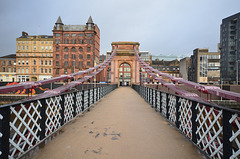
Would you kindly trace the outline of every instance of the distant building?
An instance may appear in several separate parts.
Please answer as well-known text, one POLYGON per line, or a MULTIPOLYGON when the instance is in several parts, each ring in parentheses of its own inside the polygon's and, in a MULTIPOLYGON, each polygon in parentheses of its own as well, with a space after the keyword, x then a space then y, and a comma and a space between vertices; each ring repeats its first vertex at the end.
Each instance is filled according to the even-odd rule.
POLYGON ((54 62, 53 69, 54 69, 53 73, 54 77, 59 76, 64 74, 68 74, 76 72, 80 70, 84 70, 96 66, 99 62, 100 37, 100 31, 97 25, 93 23, 91 16, 90 16, 86 24, 87 25, 64 25, 60 17, 58 19, 54 26, 53 33, 54 42, 53 51, 54 57, 53 55, 54 62))
POLYGON ((240 17, 240 13, 236 13, 238 14, 233 15, 222 20, 220 35, 221 56, 221 78, 224 83, 228 83, 232 84, 235 83, 240 82, 240 70, 239 72, 240 64, 240 17))
POLYGON ((188 80, 191 81, 198 83, 203 83, 208 84, 206 83, 216 84, 220 83, 220 53, 218 52, 208 52, 208 49, 202 49, 196 48, 198 49, 193 50, 193 55, 191 56, 190 65, 188 72, 188 80))
MULTIPOLYGON (((159 61, 157 58, 156 60, 152 61, 152 67, 164 73, 167 73, 172 76, 176 77, 180 77, 179 72, 179 61, 176 59, 171 61, 167 61, 163 60, 159 61)), ((169 79, 164 78, 167 82, 171 82, 171 80, 169 79)))
POLYGON ((180 56, 174 55, 165 55, 161 54, 159 55, 151 55, 152 57, 152 61, 158 60, 159 61, 163 60, 166 61, 172 61, 176 59, 179 61, 183 58, 187 57, 184 55, 178 55, 180 56))
POLYGON ((16 54, 11 54, 9 55, 8 55, 0 57, 0 82, 15 82, 16 80, 16 54))
POLYGON ((180 75, 183 79, 188 80, 188 69, 190 66, 190 58, 188 57, 186 57, 180 60, 180 72, 179 70, 180 74, 180 75))
POLYGON ((53 36, 45 35, 28 35, 28 33, 24 32, 22 32, 22 36, 16 39, 16 66, 17 82, 34 81, 47 79, 52 77, 53 69, 52 71, 53 55, 53 36))

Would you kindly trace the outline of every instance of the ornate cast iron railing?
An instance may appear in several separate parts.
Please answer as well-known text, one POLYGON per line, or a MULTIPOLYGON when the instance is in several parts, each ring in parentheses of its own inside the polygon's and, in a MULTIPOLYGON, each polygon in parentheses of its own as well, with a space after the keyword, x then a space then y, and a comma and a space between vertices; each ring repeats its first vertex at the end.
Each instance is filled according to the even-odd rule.
POLYGON ((87 110, 89 110, 90 106, 98 101, 117 87, 117 84, 113 85, 99 84, 94 84, 83 87, 79 90, 71 91, 71 92, 45 98, 24 101, 0 106, 0 158, 19 158, 37 146, 47 138, 59 130, 63 126, 76 116, 82 113, 87 110))
POLYGON ((227 108, 208 103, 201 102, 164 92, 161 92, 160 90, 143 86, 133 85, 133 89, 134 89, 158 112, 164 117, 174 126, 200 150, 205 155, 210 158, 240 158, 240 111, 227 108))

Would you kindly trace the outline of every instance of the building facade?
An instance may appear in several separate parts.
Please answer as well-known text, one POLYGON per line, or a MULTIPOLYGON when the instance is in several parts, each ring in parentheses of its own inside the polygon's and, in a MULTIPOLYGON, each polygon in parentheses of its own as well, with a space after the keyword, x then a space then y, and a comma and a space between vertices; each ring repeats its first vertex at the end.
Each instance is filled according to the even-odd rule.
POLYGON ((240 70, 239 72, 240 64, 240 13, 236 13, 238 14, 233 15, 222 20, 220 35, 221 58, 221 78, 223 82, 224 83, 228 83, 232 84, 240 82, 240 70))
POLYGON ((188 69, 190 66, 190 58, 188 57, 186 57, 180 60, 180 72, 179 70, 180 74, 180 75, 183 79, 188 80, 188 69))
MULTIPOLYGON (((154 59, 156 60, 152 61, 152 67, 164 73, 167 73, 172 76, 176 77, 180 77, 179 72, 179 61, 176 59, 171 61, 167 61, 163 60, 159 61, 158 59, 154 59)), ((163 77, 163 79, 167 81, 167 82, 171 82, 171 80, 163 77)))
POLYGON ((188 80, 191 81, 198 83, 211 84, 219 84, 220 82, 220 53, 218 52, 208 52, 208 49, 202 49, 196 48, 198 49, 193 50, 193 54, 191 57, 190 62, 190 66, 188 72, 188 80))
POLYGON ((28 33, 24 32, 22 32, 22 36, 16 39, 16 68, 17 82, 34 81, 47 79, 52 77, 53 71, 52 67, 53 65, 53 36, 45 35, 28 35, 28 33))
POLYGON ((65 25, 62 21, 60 16, 55 24, 53 31, 53 42, 54 40, 53 49, 53 59, 54 63, 53 68, 53 75, 54 77, 66 74, 77 72, 80 70, 84 70, 96 66, 99 62, 100 37, 100 31, 97 25, 93 23, 91 16, 90 16, 86 24, 87 25, 65 25))
POLYGON ((16 80, 16 54, 12 54, 8 55, 5 56, 1 57, 0 58, 0 82, 15 82, 16 80))

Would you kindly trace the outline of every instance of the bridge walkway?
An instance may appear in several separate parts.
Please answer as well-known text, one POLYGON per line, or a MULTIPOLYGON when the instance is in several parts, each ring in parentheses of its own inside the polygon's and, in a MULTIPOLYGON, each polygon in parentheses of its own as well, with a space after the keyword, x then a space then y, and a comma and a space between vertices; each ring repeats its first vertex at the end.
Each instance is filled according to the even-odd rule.
POLYGON ((150 159, 169 158, 192 159, 203 158, 196 148, 175 129, 158 113, 153 109, 132 89, 128 87, 120 87, 109 94, 91 108, 91 111, 84 114, 78 117, 64 127, 61 131, 62 133, 38 151, 37 155, 32 158, 37 159, 43 159, 47 158, 58 159, 79 158, 90 159, 150 159))

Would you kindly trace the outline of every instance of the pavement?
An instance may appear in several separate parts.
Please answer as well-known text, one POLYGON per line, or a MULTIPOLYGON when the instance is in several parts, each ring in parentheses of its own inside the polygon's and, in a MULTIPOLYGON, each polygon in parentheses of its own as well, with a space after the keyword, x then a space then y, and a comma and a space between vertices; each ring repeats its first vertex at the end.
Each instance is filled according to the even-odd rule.
POLYGON ((199 152, 196 147, 185 138, 174 128, 158 113, 147 104, 131 87, 120 87, 109 94, 102 99, 91 108, 91 111, 77 117, 71 122, 65 126, 61 130, 62 133, 50 142, 40 149, 33 159, 98 159, 171 159, 175 158, 182 159, 200 159, 204 158, 199 152))

